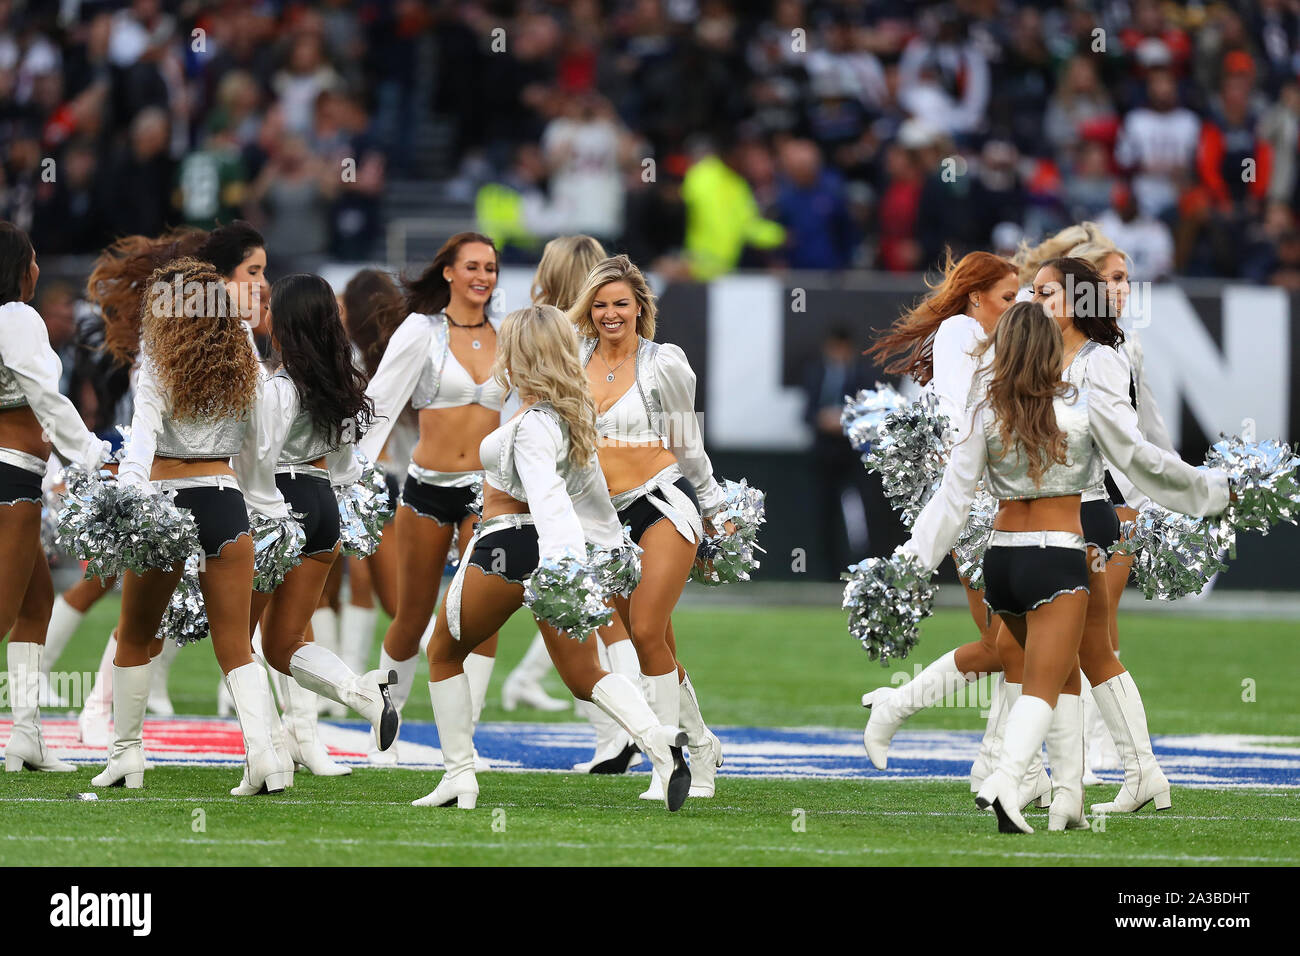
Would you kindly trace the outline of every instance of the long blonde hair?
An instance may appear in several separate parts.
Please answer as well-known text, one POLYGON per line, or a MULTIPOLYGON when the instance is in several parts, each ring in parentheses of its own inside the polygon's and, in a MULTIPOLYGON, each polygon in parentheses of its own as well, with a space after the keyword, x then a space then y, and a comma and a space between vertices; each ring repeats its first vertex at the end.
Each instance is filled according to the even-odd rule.
POLYGON ((1094 222, 1084 221, 1065 228, 1034 246, 1023 240, 1011 261, 1019 269, 1018 278, 1022 286, 1029 285, 1043 264, 1047 261, 1073 254, 1069 251, 1080 245, 1093 243, 1114 246, 1094 222))
POLYGON ((579 358, 577 334, 572 324, 559 309, 548 305, 536 305, 507 314, 497 332, 497 351, 492 375, 503 388, 513 387, 522 399, 549 403, 569 427, 568 459, 573 467, 582 468, 589 464, 595 454, 597 437, 595 422, 596 411, 579 358))
POLYGON ((607 258, 607 253, 599 241, 587 235, 557 237, 546 243, 533 280, 531 295, 533 303, 549 305, 566 310, 577 300, 589 273, 600 261, 607 258))
POLYGON ((1087 262, 1100 273, 1107 259, 1111 256, 1117 254, 1123 257, 1127 263, 1129 257, 1108 238, 1099 235, 1097 239, 1087 241, 1080 243, 1066 251, 1063 255, 1067 257, 1081 259, 1087 262))
POLYGON ((1021 302, 1013 305, 1003 314, 989 342, 995 353, 991 378, 985 399, 997 420, 1002 447, 1000 457, 1013 450, 1026 457, 1028 476, 1039 486, 1044 472, 1054 464, 1066 464, 1068 451, 1066 436, 1057 423, 1053 402, 1056 397, 1070 394, 1075 388, 1061 379, 1064 345, 1060 328, 1039 303, 1021 302))
POLYGON ((639 268, 625 254, 602 259, 592 268, 581 291, 568 310, 568 316, 580 335, 594 339, 599 336, 591 317, 592 305, 600 289, 611 283, 621 281, 626 283, 631 289, 639 307, 639 316, 636 321, 636 333, 643 338, 651 341, 655 335, 657 313, 656 300, 639 268))

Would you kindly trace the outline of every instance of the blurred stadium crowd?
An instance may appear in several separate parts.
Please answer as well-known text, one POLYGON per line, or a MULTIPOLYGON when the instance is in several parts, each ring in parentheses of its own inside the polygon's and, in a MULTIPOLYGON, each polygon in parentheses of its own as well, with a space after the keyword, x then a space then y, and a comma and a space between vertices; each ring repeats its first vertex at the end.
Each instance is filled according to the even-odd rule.
POLYGON ((909 2, 905 0, 574 0, 568 3, 216 0, 0 0, 0 216, 29 229, 41 254, 95 252, 113 235, 245 216, 263 227, 273 258, 380 256, 388 181, 417 181, 463 204, 464 215, 501 241, 507 261, 531 261, 549 236, 585 231, 667 275, 706 279, 739 267, 916 271, 934 264, 946 246, 1004 251, 1083 218, 1094 218, 1135 259, 1134 278, 1217 275, 1300 288, 1298 149, 1300 142, 1300 0, 1164 3, 1154 0, 909 2), (430 159, 419 132, 433 123, 442 134, 442 160, 430 159))

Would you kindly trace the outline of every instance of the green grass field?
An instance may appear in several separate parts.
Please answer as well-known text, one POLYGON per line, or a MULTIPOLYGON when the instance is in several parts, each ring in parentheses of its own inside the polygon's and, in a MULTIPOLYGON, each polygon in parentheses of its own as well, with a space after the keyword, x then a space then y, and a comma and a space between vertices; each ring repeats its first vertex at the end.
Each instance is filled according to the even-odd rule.
MULTIPOLYGON (((89 790, 89 774, 6 774, 0 798, 6 823, 0 845, 2 865, 242 865, 665 864, 1195 865, 1300 864, 1300 789, 1221 790, 1176 788, 1172 811, 1109 818, 1104 832, 1048 834, 1043 810, 1027 816, 1042 832, 1021 838, 997 835, 992 816, 975 810, 965 781, 788 780, 721 777, 716 800, 690 801, 677 815, 635 799, 646 777, 603 778, 572 774, 496 773, 481 775, 478 811, 412 808, 408 801, 432 788, 436 773, 360 768, 351 777, 331 780, 300 773, 291 792, 255 798, 232 798, 227 792, 240 776, 233 768, 165 767, 149 771, 144 792, 101 791, 97 803, 73 800, 74 791, 89 790)), ((865 658, 837 609, 755 607, 682 611, 674 618, 682 655, 700 692, 706 718, 715 725, 862 727, 859 696, 892 673, 865 658)), ((1297 622, 1225 621, 1128 615, 1121 620, 1124 660, 1142 687, 1153 731, 1166 734, 1235 733, 1300 736, 1294 684, 1300 665, 1297 622)), ((179 713, 213 714, 218 671, 210 649, 201 646, 181 653, 171 675, 171 697, 179 713)), ((914 658, 898 668, 907 672, 966 640, 973 630, 965 613, 940 611, 925 627, 914 658)), ((117 609, 111 598, 90 613, 58 669, 93 670, 117 609)), ((499 685, 531 635, 531 621, 518 614, 502 634, 501 657, 483 720, 548 719, 531 711, 506 715, 499 705, 499 685)), ((922 713, 907 728, 983 728, 976 709, 948 707, 922 713)), ((411 720, 431 720, 428 698, 417 689, 405 714, 411 720)), ((1113 787, 1089 789, 1089 801, 1107 798, 1113 787)), ((563 687, 553 674, 548 684, 558 697, 563 687)))

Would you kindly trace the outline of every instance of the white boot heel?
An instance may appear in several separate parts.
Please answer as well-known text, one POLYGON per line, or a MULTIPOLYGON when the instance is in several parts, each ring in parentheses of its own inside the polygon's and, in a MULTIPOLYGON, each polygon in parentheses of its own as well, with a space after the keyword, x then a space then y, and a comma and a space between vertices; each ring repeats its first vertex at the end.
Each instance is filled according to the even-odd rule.
POLYGON ((1079 695, 1060 694, 1045 741, 1051 769, 1054 792, 1049 811, 1049 831, 1081 830, 1090 828, 1084 812, 1083 776, 1085 765, 1086 744, 1084 733, 1083 704, 1079 695))
POLYGON ((985 781, 975 799, 977 807, 982 810, 992 808, 997 817, 999 832, 1033 834, 1033 828, 1023 819, 1018 806, 1017 787, 1007 774, 995 770, 985 781))
POLYGON ((1140 693, 1130 674, 1126 671, 1092 688, 1094 699, 1120 755, 1124 770, 1124 784, 1111 802, 1092 804, 1093 813, 1129 813, 1138 811, 1152 802, 1157 810, 1169 809, 1171 805, 1170 787, 1154 756, 1150 740, 1146 716, 1140 693))
POLYGON ((412 802, 412 806, 425 806, 448 807, 454 803, 459 809, 470 810, 475 809, 479 791, 475 774, 471 770, 455 775, 445 774, 431 793, 412 802))
POLYGON ((1002 751, 995 769, 984 782, 976 797, 976 805, 981 809, 992 808, 997 816, 999 831, 1005 833, 1033 833, 1032 829, 1021 814, 1023 792, 1022 785, 1032 758, 1040 752, 1052 719, 1052 707, 1043 699, 1029 695, 1021 695, 1010 708, 1003 736, 1002 751))
POLYGON ((441 747, 445 772, 433 791, 425 796, 412 802, 413 806, 449 806, 454 802, 459 809, 475 809, 479 790, 474 770, 472 710, 473 706, 468 678, 462 673, 441 681, 428 684, 441 747))
POLYGON ((1157 794, 1153 795, 1152 799, 1155 810, 1160 811, 1171 809, 1171 795, 1170 790, 1167 786, 1166 789, 1157 794))
POLYGON ((226 679, 242 731, 246 758, 244 775, 239 784, 229 792, 236 796, 248 796, 256 794, 280 792, 292 785, 292 760, 283 761, 275 746, 271 726, 272 712, 275 708, 266 673, 261 664, 255 660, 235 668, 226 674, 226 679))
POLYGON ((7 645, 8 687, 13 716, 10 739, 4 750, 7 772, 16 772, 26 769, 51 772, 70 772, 76 769, 75 765, 58 759, 49 753, 44 740, 39 708, 42 646, 28 642, 15 643, 11 640, 7 645))

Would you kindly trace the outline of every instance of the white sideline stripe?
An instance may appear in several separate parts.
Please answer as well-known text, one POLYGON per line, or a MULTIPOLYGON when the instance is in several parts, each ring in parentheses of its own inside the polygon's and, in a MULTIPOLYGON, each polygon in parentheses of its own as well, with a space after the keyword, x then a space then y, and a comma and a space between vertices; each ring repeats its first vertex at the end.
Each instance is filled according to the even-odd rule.
MULTIPOLYGON (((480 850, 567 849, 608 851, 609 847, 604 844, 558 841, 536 841, 522 842, 505 838, 500 841, 425 841, 337 838, 296 838, 292 840, 218 839, 143 839, 136 837, 87 837, 56 835, 21 836, 4 835, 6 841, 71 842, 185 844, 237 846, 280 846, 309 844, 325 846, 388 846, 427 849, 449 849, 460 848, 480 850)), ((952 852, 954 856, 966 855, 1040 859, 1142 860, 1210 863, 1243 862, 1279 864, 1300 862, 1300 857, 1221 856, 1199 856, 1179 854, 1101 854, 1062 850, 1054 853, 1023 851, 1007 852, 994 849, 962 848, 952 852)), ((907 849, 863 848, 849 850, 798 846, 796 841, 786 846, 754 845, 724 845, 723 849, 741 852, 763 852, 836 856, 884 855, 907 853, 907 849)), ((619 849, 635 851, 666 851, 676 853, 694 853, 698 847, 676 844, 624 844, 619 849)))

